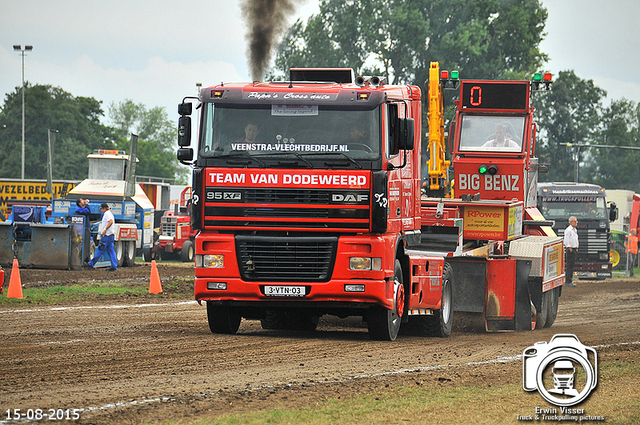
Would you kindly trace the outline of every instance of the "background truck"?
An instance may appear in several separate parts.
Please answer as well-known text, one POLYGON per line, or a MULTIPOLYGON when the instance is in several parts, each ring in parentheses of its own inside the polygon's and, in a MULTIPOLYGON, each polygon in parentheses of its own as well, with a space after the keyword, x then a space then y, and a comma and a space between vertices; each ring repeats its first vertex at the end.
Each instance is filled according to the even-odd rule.
MULTIPOLYGON (((91 211, 91 233, 93 245, 97 245, 97 237, 101 216, 99 208, 101 203, 106 202, 110 207, 115 219, 115 246, 118 266, 129 266, 134 264, 135 258, 138 253, 144 256, 145 261, 150 261, 153 245, 153 231, 154 207, 139 184, 135 184, 133 196, 125 196, 125 178, 130 157, 124 151, 104 150, 96 150, 88 156, 89 160, 89 169, 88 178, 80 183, 70 191, 67 197, 53 200, 52 218, 60 222, 67 220, 68 216, 72 216, 77 208, 76 203, 77 198, 88 198, 90 202, 89 207, 91 211)), ((96 266, 105 266, 110 264, 104 255, 104 261, 98 262, 96 266)), ((89 244, 85 249, 89 249, 92 254, 96 249, 89 244)))
POLYGON ((627 262, 625 244, 626 237, 632 228, 638 229, 640 225, 639 221, 640 217, 640 194, 627 190, 614 190, 606 189, 606 199, 608 205, 615 204, 619 212, 617 218, 610 222, 611 241, 610 254, 610 260, 612 264, 613 271, 627 271, 627 262))
POLYGON ((166 211, 162 217, 158 243, 156 248, 157 252, 163 260, 178 258, 184 262, 193 262, 195 254, 195 237, 197 232, 191 228, 190 200, 191 191, 191 187, 189 186, 182 190, 179 203, 174 205, 174 209, 166 211))
POLYGON ((573 275, 582 279, 601 279, 612 278, 612 264, 610 260, 611 239, 610 234, 610 222, 617 218, 618 210, 614 202, 607 206, 606 192, 604 188, 597 185, 582 183, 558 182, 556 183, 539 183, 538 188, 538 208, 546 219, 554 221, 554 229, 560 236, 564 236, 564 231, 568 226, 569 216, 575 216, 578 220, 578 228, 579 247, 573 275))
MULTIPOLYGON (((195 161, 190 138, 192 104, 184 100, 179 106, 179 161, 193 166, 192 227, 200 232, 195 237, 195 299, 206 302, 211 332, 236 333, 242 318, 260 319, 263 328, 314 329, 323 314, 364 317, 372 339, 394 340, 401 328, 422 335, 449 336, 454 310, 482 312, 487 330, 522 330, 551 325, 555 319, 563 276, 563 246, 535 206, 537 163, 533 155, 535 141, 529 82, 462 82, 457 109, 452 163, 456 174, 456 198, 443 198, 445 190, 433 190, 437 198, 421 197, 421 148, 422 92, 416 86, 390 86, 380 77, 356 77, 350 69, 291 69, 290 81, 220 85, 202 89, 198 98, 201 122, 195 161), (504 151, 480 148, 498 120, 517 124, 520 148, 504 151)), ((436 115, 428 133, 439 131, 429 142, 432 185, 448 186, 445 164, 442 89, 451 79, 440 77, 438 64, 432 64, 428 89, 430 116, 436 115)))

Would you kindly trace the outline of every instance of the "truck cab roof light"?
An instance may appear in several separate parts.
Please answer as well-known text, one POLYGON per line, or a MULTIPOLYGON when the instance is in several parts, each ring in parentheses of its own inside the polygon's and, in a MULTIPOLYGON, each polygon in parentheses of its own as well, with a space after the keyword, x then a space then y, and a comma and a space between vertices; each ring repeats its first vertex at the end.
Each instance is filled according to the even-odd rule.
POLYGON ((357 100, 361 101, 365 101, 369 100, 370 94, 369 92, 358 92, 357 95, 357 100))
POLYGON ((94 149, 93 152, 95 154, 111 154, 118 155, 116 154, 124 155, 126 154, 124 150, 116 150, 98 149, 94 149))
POLYGON ((212 98, 222 98, 224 93, 224 91, 222 90, 212 90, 211 95, 212 98))

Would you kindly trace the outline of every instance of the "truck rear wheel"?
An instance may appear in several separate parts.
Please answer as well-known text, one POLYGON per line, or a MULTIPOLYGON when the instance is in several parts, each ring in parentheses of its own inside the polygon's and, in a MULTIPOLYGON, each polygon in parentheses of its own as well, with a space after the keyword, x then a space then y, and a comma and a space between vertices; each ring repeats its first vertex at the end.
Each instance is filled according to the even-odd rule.
POLYGON ((115 242, 114 243, 114 247, 116 255, 117 264, 118 268, 122 267, 122 266, 124 262, 124 242, 122 241, 117 241, 115 242))
POLYGON ((232 307, 227 307, 214 305, 212 302, 207 302, 207 315, 209 327, 212 333, 235 334, 239 328, 241 317, 232 307))
POLYGON ((536 324, 535 329, 543 329, 546 325, 549 315, 549 305, 551 302, 552 294, 553 290, 550 290, 542 293, 540 309, 537 311, 536 318, 536 324))
POLYGON ((378 340, 394 341, 397 337, 401 324, 401 319, 404 312, 404 290, 402 268, 400 261, 396 258, 394 272, 394 304, 393 309, 388 309, 381 306, 374 306, 367 313, 366 317, 369 334, 371 339, 378 340))
POLYGON ((550 292, 549 302, 547 306, 548 308, 547 319, 545 324, 545 328, 548 328, 552 326, 556 319, 558 310, 559 299, 561 287, 557 287, 547 292, 550 292))
POLYGON ((287 320, 286 313, 281 310, 266 310, 265 316, 261 321, 261 327, 266 330, 282 330, 287 329, 287 320))
POLYGON ((136 250, 135 241, 126 241, 124 244, 124 266, 129 267, 129 266, 133 266, 135 262, 136 250))
POLYGON ((453 275, 450 264, 445 263, 442 282, 441 304, 441 308, 435 311, 433 315, 423 316, 415 316, 411 318, 416 331, 421 336, 425 336, 448 337, 451 333, 453 321, 453 275))
POLYGON ((154 259, 155 259, 151 248, 144 248, 143 251, 143 258, 145 262, 150 262, 154 259))

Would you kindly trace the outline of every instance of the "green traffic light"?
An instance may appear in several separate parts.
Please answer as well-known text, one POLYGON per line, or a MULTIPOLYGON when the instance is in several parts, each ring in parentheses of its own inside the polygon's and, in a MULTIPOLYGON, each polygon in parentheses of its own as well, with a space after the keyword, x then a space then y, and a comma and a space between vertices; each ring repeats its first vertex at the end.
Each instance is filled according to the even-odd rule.
POLYGON ((455 70, 453 71, 451 71, 451 79, 459 79, 459 71, 455 70))
POLYGON ((487 173, 488 169, 489 168, 485 165, 481 165, 478 170, 479 174, 483 175, 487 173))
POLYGON ((542 74, 540 72, 536 72, 533 77, 533 81, 541 81, 542 79, 542 74))

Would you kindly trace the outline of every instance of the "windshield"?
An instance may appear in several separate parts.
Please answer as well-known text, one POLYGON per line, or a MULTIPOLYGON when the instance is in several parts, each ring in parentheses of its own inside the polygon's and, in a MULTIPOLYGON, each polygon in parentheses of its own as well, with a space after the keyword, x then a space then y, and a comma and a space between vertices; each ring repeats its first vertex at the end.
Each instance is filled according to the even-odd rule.
POLYGON ((568 199, 560 200, 555 200, 552 198, 543 198, 541 206, 544 217, 548 219, 567 219, 571 216, 575 216, 579 219, 584 218, 598 219, 607 217, 606 203, 604 198, 576 196, 568 199))
POLYGON ((316 105, 237 105, 204 103, 203 136, 200 147, 200 157, 217 157, 236 154, 275 155, 336 153, 354 158, 374 159, 380 156, 380 107, 370 110, 341 109, 316 105))
POLYGON ((489 151, 512 152, 521 152, 525 125, 525 117, 485 116, 466 115, 462 117, 459 151, 489 151))

